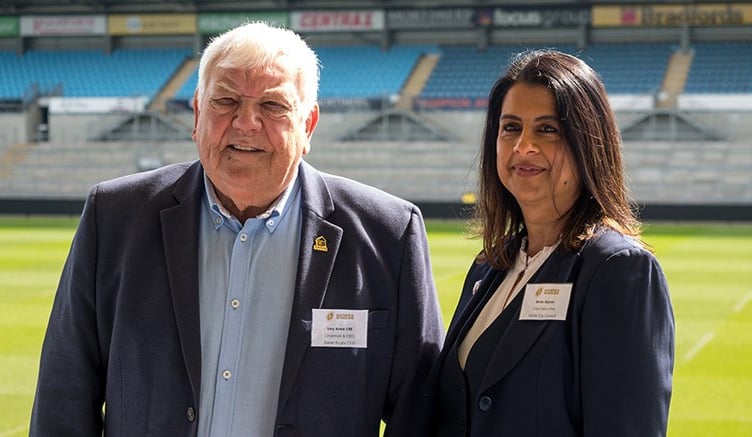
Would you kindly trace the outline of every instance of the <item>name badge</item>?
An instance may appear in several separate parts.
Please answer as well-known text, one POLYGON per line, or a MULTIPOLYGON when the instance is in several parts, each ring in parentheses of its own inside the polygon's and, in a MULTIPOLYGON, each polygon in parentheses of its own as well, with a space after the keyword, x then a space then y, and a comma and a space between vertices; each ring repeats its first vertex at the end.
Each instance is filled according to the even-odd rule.
POLYGON ((550 284, 537 283, 539 284, 528 284, 525 290, 519 320, 566 320, 567 312, 571 295, 572 283, 550 284))
POLYGON ((317 309, 312 309, 311 347, 367 348, 367 340, 368 310, 317 309))

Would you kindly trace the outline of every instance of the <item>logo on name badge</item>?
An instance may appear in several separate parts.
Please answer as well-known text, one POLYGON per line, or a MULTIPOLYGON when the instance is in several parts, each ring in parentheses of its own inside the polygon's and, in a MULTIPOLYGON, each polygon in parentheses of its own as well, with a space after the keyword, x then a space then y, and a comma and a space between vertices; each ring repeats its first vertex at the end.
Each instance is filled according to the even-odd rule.
POLYGON ((315 238, 313 248, 314 251, 327 252, 328 252, 327 239, 323 236, 319 236, 315 238))

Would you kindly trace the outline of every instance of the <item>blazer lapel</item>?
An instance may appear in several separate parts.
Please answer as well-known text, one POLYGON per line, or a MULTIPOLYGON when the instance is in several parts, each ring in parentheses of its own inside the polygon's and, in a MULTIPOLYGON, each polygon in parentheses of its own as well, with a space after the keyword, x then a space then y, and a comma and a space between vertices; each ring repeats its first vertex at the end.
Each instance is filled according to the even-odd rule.
MULTIPOLYGON (((513 320, 497 345, 488 365, 487 370, 479 388, 479 392, 486 389, 500 380, 513 368, 519 363, 534 344, 551 321, 519 320, 521 306, 517 306, 513 320)), ((528 283, 558 283, 571 282, 573 272, 580 254, 571 252, 560 246, 553 252, 551 256, 531 279, 528 283)), ((570 296, 570 307, 574 297, 570 296)), ((567 317, 572 316, 570 310, 567 317)), ((524 288, 520 294, 524 294, 524 288)))
POLYGON ((198 248, 199 218, 203 184, 201 167, 195 163, 176 184, 173 194, 177 202, 174 206, 163 209, 160 213, 162 228, 163 242, 174 312, 177 324, 178 333, 188 375, 193 391, 195 400, 199 400, 201 375, 201 355, 198 286, 198 248))
POLYGON ((292 310, 278 405, 280 409, 284 406, 294 385, 302 360, 311 343, 311 331, 312 309, 322 307, 343 234, 342 228, 325 219, 334 211, 334 204, 324 182, 316 171, 303 161, 300 167, 300 174, 303 199, 300 251, 295 293, 292 310))
MULTIPOLYGON (((461 314, 457 320, 453 320, 448 331, 448 335, 445 341, 444 345, 451 345, 458 341, 462 341, 476 319, 479 313, 493 294, 505 276, 505 272, 494 269, 490 269, 481 279, 477 291, 473 294, 471 294, 468 302, 463 309, 458 308, 461 314)), ((468 290, 463 290, 463 295, 467 295, 468 290)))

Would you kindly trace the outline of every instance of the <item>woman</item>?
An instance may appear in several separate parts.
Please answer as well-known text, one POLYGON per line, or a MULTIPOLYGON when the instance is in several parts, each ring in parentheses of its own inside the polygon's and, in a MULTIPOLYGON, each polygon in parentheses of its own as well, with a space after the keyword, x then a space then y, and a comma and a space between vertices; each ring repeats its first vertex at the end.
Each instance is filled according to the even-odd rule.
POLYGON ((624 181, 619 132, 602 83, 597 74, 580 59, 556 51, 530 51, 517 56, 490 92, 480 163, 480 185, 477 217, 484 248, 470 269, 439 360, 434 370, 435 436, 665 436, 669 406, 674 352, 674 322, 666 279, 655 257, 640 239, 640 225, 632 211, 624 181))

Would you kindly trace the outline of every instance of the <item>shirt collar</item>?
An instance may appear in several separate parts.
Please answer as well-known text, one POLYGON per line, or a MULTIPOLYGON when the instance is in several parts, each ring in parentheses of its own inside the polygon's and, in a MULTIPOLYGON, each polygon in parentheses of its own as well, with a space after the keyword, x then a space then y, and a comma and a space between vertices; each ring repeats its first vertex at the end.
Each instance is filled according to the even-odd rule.
MULTIPOLYGON (((282 216, 295 192, 299 189, 299 183, 297 175, 294 178, 283 192, 272 204, 267 210, 254 218, 265 221, 265 226, 269 232, 273 232, 279 224, 279 220, 277 218, 282 216)), ((216 194, 215 188, 204 171, 204 181, 205 193, 214 228, 218 229, 225 223, 233 223, 239 229, 243 227, 242 223, 227 210, 220 202, 216 194)))

